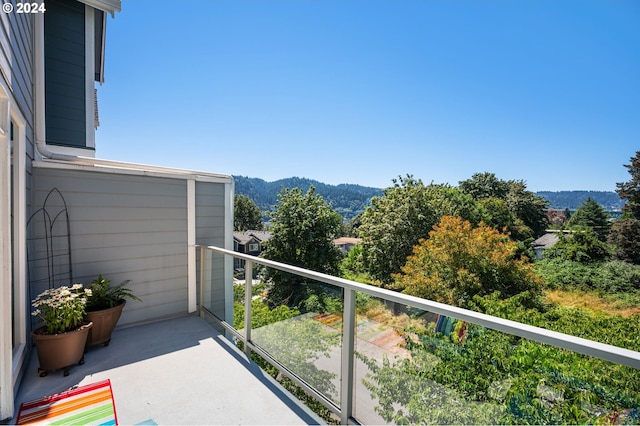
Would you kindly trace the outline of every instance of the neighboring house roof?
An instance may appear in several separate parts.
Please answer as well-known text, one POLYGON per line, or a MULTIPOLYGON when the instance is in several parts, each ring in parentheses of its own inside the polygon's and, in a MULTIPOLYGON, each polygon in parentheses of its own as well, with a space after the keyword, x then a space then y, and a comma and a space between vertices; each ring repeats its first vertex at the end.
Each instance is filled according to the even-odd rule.
POLYGON ((267 240, 271 238, 272 234, 268 231, 260 231, 251 230, 243 232, 234 231, 234 239, 240 244, 245 244, 253 240, 257 240, 258 242, 262 242, 267 240))
POLYGON ((544 249, 549 248, 556 244, 559 240, 558 233, 552 232, 548 232, 531 243, 534 248, 544 249))
POLYGON ((338 238, 333 241, 335 245, 355 245, 361 242, 361 238, 345 237, 342 237, 338 238))
POLYGON ((272 237, 272 233, 268 231, 264 231, 250 230, 251 231, 246 231, 246 232, 251 234, 252 235, 257 239, 262 242, 268 240, 272 237))

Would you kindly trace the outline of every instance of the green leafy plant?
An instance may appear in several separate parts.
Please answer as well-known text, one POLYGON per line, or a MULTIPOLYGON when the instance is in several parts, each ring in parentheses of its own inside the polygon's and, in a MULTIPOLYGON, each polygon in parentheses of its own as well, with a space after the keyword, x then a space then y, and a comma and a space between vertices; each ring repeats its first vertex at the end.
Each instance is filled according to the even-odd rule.
POLYGON ((91 292, 91 296, 87 298, 86 311, 95 311, 114 307, 121 303, 121 301, 127 298, 141 302, 142 300, 133 294, 133 291, 125 286, 131 281, 127 280, 115 286, 110 285, 111 281, 105 278, 100 274, 97 278, 90 282, 87 287, 91 292))
POLYGON ((52 335, 62 333, 76 329, 82 325, 88 297, 91 296, 91 290, 87 288, 83 288, 82 284, 74 284, 70 287, 66 286, 46 290, 39 294, 32 302, 33 311, 32 316, 38 317, 43 321, 48 333, 52 335))

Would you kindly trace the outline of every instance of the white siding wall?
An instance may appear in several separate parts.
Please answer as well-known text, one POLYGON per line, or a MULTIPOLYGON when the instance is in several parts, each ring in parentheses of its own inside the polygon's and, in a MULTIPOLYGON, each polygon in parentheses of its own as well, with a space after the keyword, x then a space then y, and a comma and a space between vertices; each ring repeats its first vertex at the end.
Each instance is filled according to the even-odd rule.
MULTIPOLYGON (((35 167, 34 174, 37 189, 34 194, 34 207, 40 207, 51 188, 58 188, 66 201, 69 210, 73 273, 75 281, 86 284, 100 273, 115 283, 130 279, 130 287, 143 302, 128 301, 119 326, 187 312, 187 180, 181 179, 35 167)), ((223 240, 224 208, 224 184, 197 182, 197 237, 216 243, 223 240)), ((39 270, 32 270, 32 283, 39 279, 39 270)))

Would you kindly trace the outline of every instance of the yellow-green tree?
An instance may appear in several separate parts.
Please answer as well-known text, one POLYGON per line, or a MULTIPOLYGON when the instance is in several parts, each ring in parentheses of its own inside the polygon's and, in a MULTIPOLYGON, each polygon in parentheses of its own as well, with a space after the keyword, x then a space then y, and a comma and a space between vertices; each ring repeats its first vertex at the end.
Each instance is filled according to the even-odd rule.
POLYGON ((536 274, 532 265, 517 255, 517 243, 509 239, 508 235, 482 223, 476 227, 459 217, 443 216, 440 221, 429 234, 429 239, 423 239, 413 248, 413 253, 402 268, 402 273, 394 275, 395 287, 405 293, 444 303, 465 307, 475 295, 487 295, 497 291, 505 298, 527 291, 537 294, 540 288, 541 280, 536 274))

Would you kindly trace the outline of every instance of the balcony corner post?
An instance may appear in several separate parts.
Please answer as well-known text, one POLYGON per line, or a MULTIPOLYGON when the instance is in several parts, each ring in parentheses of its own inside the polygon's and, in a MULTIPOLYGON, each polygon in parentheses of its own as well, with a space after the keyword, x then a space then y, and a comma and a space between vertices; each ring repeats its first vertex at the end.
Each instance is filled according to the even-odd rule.
POLYGON ((248 259, 245 263, 245 291, 244 334, 245 334, 244 351, 247 356, 250 356, 251 350, 248 343, 251 341, 251 318, 253 277, 253 262, 248 259))
POLYGON ((340 402, 341 424, 346 425, 353 414, 353 396, 354 372, 355 308, 355 291, 345 286, 344 291, 343 326, 342 359, 341 362, 341 383, 340 402))

